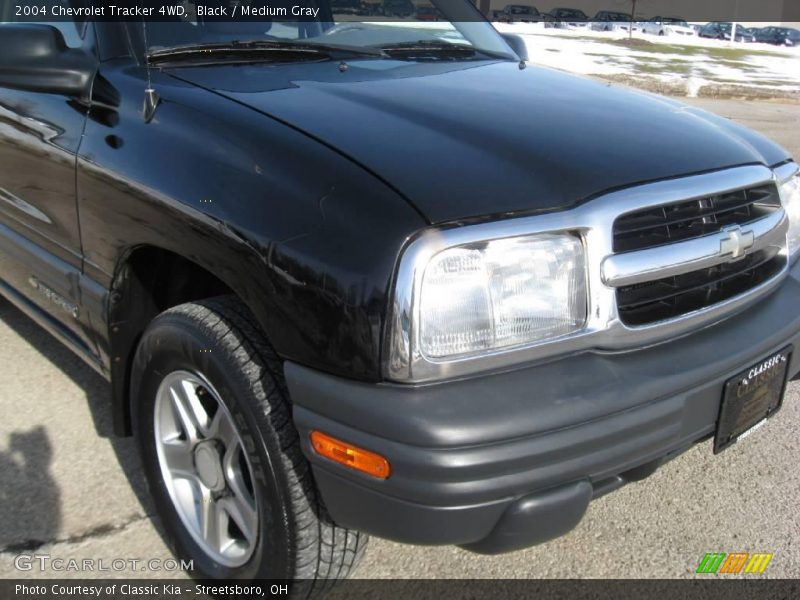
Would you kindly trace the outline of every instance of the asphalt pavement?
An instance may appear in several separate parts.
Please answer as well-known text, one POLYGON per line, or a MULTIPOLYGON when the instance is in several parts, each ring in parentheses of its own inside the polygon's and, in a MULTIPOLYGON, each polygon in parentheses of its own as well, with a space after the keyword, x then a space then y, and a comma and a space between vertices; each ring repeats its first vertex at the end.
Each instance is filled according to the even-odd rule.
MULTIPOLYGON (((764 576, 797 578, 800 574, 800 435, 800 383, 790 384, 782 411, 764 427, 720 456, 713 456, 710 441, 696 446, 646 479, 593 502, 581 524, 565 537, 531 549, 494 557, 479 556, 454 547, 418 547, 373 539, 356 576, 427 578, 526 578, 547 577, 680 578, 693 575, 705 552, 767 552, 775 554, 764 576)), ((171 557, 159 536, 133 440, 110 438, 109 385, 9 303, 0 299, 0 569, 0 577, 87 577, 91 572, 39 570, 36 562, 28 572, 15 568, 16 556, 36 554, 63 559, 103 559, 107 568, 112 559, 165 560, 171 557)), ((800 156, 800 105, 693 99, 694 103, 765 133, 800 156)), ((127 567, 117 575, 152 576, 181 576, 177 573, 135 571, 127 567)))

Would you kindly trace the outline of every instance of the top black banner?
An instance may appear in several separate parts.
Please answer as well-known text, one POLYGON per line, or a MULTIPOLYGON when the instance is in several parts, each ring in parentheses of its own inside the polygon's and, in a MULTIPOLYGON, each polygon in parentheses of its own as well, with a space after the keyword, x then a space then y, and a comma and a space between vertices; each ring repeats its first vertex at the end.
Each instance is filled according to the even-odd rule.
POLYGON ((490 19, 541 25, 545 27, 592 22, 644 21, 659 18, 679 19, 691 23, 704 23, 713 21, 751 23, 769 23, 795 26, 800 23, 800 0, 510 0, 376 0, 0 0, 0 22, 126 21, 173 22, 177 20, 227 22, 256 21, 277 21, 290 22, 311 20, 334 21, 345 20, 354 21, 441 20, 462 21, 490 19), (464 11, 464 4, 474 4, 474 9, 464 11), (447 17, 456 14, 457 19, 447 17))

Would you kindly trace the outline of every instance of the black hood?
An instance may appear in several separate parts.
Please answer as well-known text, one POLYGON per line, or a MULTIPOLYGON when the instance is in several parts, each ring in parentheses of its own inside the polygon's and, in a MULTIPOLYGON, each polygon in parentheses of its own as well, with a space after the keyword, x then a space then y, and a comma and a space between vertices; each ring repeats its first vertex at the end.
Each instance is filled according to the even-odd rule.
POLYGON ((400 191, 433 223, 491 215, 559 209, 578 204, 605 191, 635 184, 748 164, 774 165, 789 158, 786 151, 759 135, 719 117, 663 99, 543 68, 520 69, 514 62, 416 63, 382 60, 351 61, 345 71, 335 62, 276 66, 226 66, 175 70, 171 74, 247 105, 312 136, 352 158, 400 191))

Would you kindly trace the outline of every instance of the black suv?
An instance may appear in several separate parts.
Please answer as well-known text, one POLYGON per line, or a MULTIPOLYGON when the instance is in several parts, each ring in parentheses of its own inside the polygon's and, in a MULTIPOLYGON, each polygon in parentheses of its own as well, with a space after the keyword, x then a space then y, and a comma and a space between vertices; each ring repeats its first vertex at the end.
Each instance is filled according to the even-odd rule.
POLYGON ((484 554, 510 551, 562 535, 578 523, 592 499, 644 477, 696 442, 712 437, 719 452, 778 411, 786 381, 800 372, 800 339, 800 191, 797 165, 782 147, 723 118, 665 99, 526 64, 469 2, 435 2, 444 20, 434 24, 337 22, 326 3, 318 14, 287 22, 82 22, 0 24, 0 292, 108 379, 115 431, 137 437, 146 475, 170 545, 205 578, 343 578, 356 564, 369 534, 415 544, 455 544, 484 554))

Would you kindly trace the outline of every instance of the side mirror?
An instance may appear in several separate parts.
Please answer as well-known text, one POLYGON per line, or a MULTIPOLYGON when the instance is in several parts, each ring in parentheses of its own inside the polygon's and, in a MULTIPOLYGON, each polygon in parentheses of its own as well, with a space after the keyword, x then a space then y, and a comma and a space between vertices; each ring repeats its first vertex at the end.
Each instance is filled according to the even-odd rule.
POLYGON ((508 45, 522 61, 529 61, 529 56, 525 40, 520 35, 509 33, 501 33, 501 35, 508 45))
POLYGON ((0 23, 0 86, 29 91, 58 94, 70 96, 87 96, 97 67, 96 59, 81 49, 72 49, 68 48, 61 32, 50 25, 22 23, 0 23))

